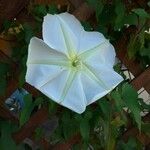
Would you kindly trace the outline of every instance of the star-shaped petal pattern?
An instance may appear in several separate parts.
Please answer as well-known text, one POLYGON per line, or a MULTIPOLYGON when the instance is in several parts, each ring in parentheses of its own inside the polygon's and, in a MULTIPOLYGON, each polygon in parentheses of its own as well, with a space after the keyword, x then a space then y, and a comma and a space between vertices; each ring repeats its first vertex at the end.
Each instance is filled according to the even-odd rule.
POLYGON ((118 85, 123 79, 119 74, 114 71, 113 66, 115 62, 115 52, 114 47, 110 43, 101 33, 95 32, 86 32, 83 28, 79 21, 72 15, 68 13, 64 13, 56 15, 51 15, 49 14, 44 17, 43 28, 43 40, 33 37, 30 42, 29 47, 28 53, 27 66, 26 81, 33 86, 39 90, 54 101, 78 113, 85 112, 86 106, 94 102, 102 97, 108 93, 118 85))

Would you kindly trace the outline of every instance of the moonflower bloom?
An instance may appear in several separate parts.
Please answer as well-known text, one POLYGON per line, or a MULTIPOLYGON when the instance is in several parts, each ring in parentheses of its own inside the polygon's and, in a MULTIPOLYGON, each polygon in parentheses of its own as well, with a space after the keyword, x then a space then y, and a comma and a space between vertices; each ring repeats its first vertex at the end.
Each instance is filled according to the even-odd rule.
POLYGON ((118 85, 123 79, 119 74, 114 71, 113 67, 115 60, 115 52, 114 48, 110 43, 101 33, 95 32, 86 32, 78 20, 72 15, 68 13, 60 13, 62 14, 54 15, 48 14, 44 17, 43 28, 43 40, 33 37, 30 42, 29 46, 27 64, 26 82, 27 82, 39 90, 44 94, 59 104, 64 106, 78 113, 85 112, 86 106, 94 102, 102 97, 108 93, 118 85))

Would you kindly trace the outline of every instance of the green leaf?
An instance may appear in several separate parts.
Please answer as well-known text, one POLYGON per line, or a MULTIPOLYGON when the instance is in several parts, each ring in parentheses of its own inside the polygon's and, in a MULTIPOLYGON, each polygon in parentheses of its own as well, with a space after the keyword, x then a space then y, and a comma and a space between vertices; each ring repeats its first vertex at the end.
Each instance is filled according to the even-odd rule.
POLYGON ((23 23, 23 27, 25 35, 25 40, 28 45, 30 41, 30 39, 33 37, 34 33, 33 35, 33 31, 31 27, 31 26, 25 23, 24 25, 23 23))
POLYGON ((7 82, 5 78, 0 78, 0 95, 3 95, 5 92, 7 86, 7 82))
POLYGON ((103 9, 100 15, 99 16, 98 20, 99 18, 98 22, 99 21, 101 24, 102 25, 104 26, 112 24, 110 25, 114 25, 116 16, 115 9, 114 5, 110 5, 106 4, 103 9))
POLYGON ((98 101, 98 103, 99 105, 103 114, 103 119, 108 121, 110 118, 111 105, 110 104, 105 97, 101 99, 98 101))
POLYGON ((146 134, 146 132, 150 134, 150 123, 143 123, 142 126, 142 132, 143 130, 146 134))
POLYGON ((82 21, 81 23, 85 30, 87 31, 91 31, 92 29, 92 28, 89 22, 82 21))
POLYGON ((147 4, 150 8, 150 0, 147 4))
POLYGON ((91 111, 87 111, 84 113, 84 117, 86 120, 90 120, 92 117, 92 112, 91 111))
POLYGON ((42 97, 39 97, 35 99, 34 103, 34 107, 39 105, 43 103, 44 101, 42 97))
POLYGON ((130 137, 127 143, 124 143, 124 141, 119 141, 119 143, 117 147, 117 150, 140 150, 142 149, 138 149, 138 144, 137 146, 136 139, 134 137, 130 137))
POLYGON ((111 124, 115 127, 122 127, 120 126, 125 125, 125 122, 122 120, 121 119, 119 116, 117 117, 111 121, 111 124))
POLYGON ((134 35, 131 35, 130 40, 128 46, 128 55, 130 59, 133 58, 135 58, 137 54, 138 51, 140 50, 141 44, 138 37, 134 35))
POLYGON ((150 16, 145 10, 141 8, 139 8, 131 10, 140 17, 145 18, 150 18, 150 16))
POLYGON ((6 18, 3 22, 3 27, 6 32, 10 27, 11 27, 12 23, 10 20, 6 20, 6 18))
POLYGON ((35 140, 40 140, 42 138, 43 134, 43 129, 39 127, 35 129, 35 133, 34 136, 35 140))
POLYGON ((29 119, 32 111, 34 107, 33 106, 32 99, 32 95, 30 94, 28 94, 24 96, 24 106, 22 110, 21 111, 19 120, 20 126, 24 125, 29 119))
POLYGON ((130 14, 128 14, 128 15, 124 17, 124 24, 135 25, 139 24, 138 23, 138 16, 137 18, 136 14, 132 13, 130 14))
POLYGON ((111 94, 111 96, 115 102, 117 109, 121 112, 124 105, 120 94, 118 91, 113 91, 111 94))
POLYGON ((22 71, 19 76, 19 87, 22 87, 24 85, 25 81, 26 69, 23 68, 22 71))
POLYGON ((55 101, 49 100, 49 102, 48 109, 50 114, 52 114, 56 112, 57 110, 57 105, 58 107, 57 103, 53 102, 55 101))
POLYGON ((97 21, 99 19, 99 15, 100 15, 103 9, 104 5, 102 1, 96 0, 87 0, 88 4, 93 7, 96 13, 96 15, 97 21))
POLYGON ((1 62, 0 63, 0 77, 5 76, 7 73, 9 69, 9 65, 5 63, 1 62))
POLYGON ((123 27, 124 25, 123 18, 124 20, 125 14, 125 9, 124 2, 123 4, 120 0, 118 3, 118 0, 117 0, 115 10, 116 15, 117 13, 117 17, 115 21, 115 25, 114 29, 117 30, 123 27))
POLYGON ((138 99, 140 104, 141 104, 142 109, 148 109, 146 110, 150 111, 150 105, 145 103, 143 99, 140 98, 138 99))
POLYGON ((145 56, 149 58, 150 60, 150 49, 149 48, 145 48, 145 47, 141 49, 140 52, 141 56, 145 56))
POLYGON ((90 129, 89 120, 88 120, 85 118, 84 117, 81 121, 80 126, 80 132, 82 137, 85 142, 88 142, 89 138, 90 129))
POLYGON ((47 13, 53 14, 57 14, 58 12, 57 6, 53 4, 49 5, 48 4, 48 9, 47 13))
POLYGON ((74 118, 72 118, 70 113, 71 112, 68 111, 64 112, 64 113, 62 117, 62 122, 63 134, 65 138, 66 139, 67 139, 74 135, 78 130, 77 129, 77 125, 78 125, 76 121, 75 122, 74 118))
POLYGON ((128 84, 124 84, 122 88, 122 97, 127 107, 130 109, 131 113, 132 114, 134 119, 138 126, 139 130, 141 130, 141 117, 140 112, 141 112, 139 103, 138 102, 138 95, 136 91, 132 86, 128 84))
POLYGON ((1 129, 0 134, 1 132, 0 137, 0 149, 3 150, 7 150, 11 148, 11 150, 16 150, 17 149, 16 145, 11 136, 11 132, 12 133, 14 129, 12 128, 14 128, 12 124, 9 122, 0 122, 0 131, 1 129))
POLYGON ((150 137, 150 123, 143 123, 141 127, 141 130, 150 137))
POLYGON ((41 18, 44 17, 47 13, 46 7, 43 5, 36 5, 33 10, 34 15, 41 18))

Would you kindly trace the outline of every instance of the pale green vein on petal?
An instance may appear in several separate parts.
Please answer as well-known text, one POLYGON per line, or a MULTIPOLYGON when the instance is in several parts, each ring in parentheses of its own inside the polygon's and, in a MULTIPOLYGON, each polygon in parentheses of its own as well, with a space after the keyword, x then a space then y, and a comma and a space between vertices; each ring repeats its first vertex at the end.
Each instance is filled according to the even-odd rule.
POLYGON ((89 75, 89 77, 101 86, 107 90, 111 89, 102 81, 104 80, 102 80, 98 77, 96 72, 88 65, 84 63, 83 62, 84 66, 83 64, 85 72, 87 72, 87 75, 89 75))
POLYGON ((70 88, 77 73, 77 71, 75 70, 70 70, 70 72, 67 80, 64 88, 63 89, 62 94, 60 98, 61 99, 60 103, 62 103, 64 100, 70 88))
POLYGON ((50 75, 51 80, 50 78, 49 80, 49 78, 44 82, 43 83, 39 88, 41 89, 42 87, 49 83, 60 75, 64 70, 61 71, 52 78, 51 77, 50 75))
POLYGON ((68 50, 69 56, 71 56, 75 54, 75 50, 74 52, 75 48, 73 42, 71 39, 71 37, 69 36, 67 31, 66 31, 64 26, 62 22, 65 22, 58 16, 57 16, 60 21, 60 25, 61 29, 63 35, 67 50, 68 50))
POLYGON ((85 59, 89 57, 90 56, 91 56, 101 49, 102 49, 108 46, 109 45, 109 41, 107 40, 105 40, 105 41, 94 47, 80 54, 79 55, 78 57, 82 59, 85 59))
POLYGON ((45 65, 43 64, 48 65, 55 65, 60 66, 69 67, 70 65, 68 61, 59 61, 45 60, 39 60, 41 61, 37 60, 35 61, 30 61, 26 64, 36 64, 45 65))

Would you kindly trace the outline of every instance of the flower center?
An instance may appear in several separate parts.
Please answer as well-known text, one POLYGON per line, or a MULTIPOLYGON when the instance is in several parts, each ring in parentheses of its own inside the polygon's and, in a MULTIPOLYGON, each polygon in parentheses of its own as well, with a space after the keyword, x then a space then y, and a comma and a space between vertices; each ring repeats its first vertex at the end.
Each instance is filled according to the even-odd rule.
POLYGON ((77 58, 72 61, 72 66, 74 67, 78 67, 76 66, 80 65, 80 62, 77 58))
POLYGON ((76 55, 74 56, 73 56, 70 58, 71 64, 72 67, 77 68, 81 67, 82 62, 81 61, 76 55))

